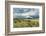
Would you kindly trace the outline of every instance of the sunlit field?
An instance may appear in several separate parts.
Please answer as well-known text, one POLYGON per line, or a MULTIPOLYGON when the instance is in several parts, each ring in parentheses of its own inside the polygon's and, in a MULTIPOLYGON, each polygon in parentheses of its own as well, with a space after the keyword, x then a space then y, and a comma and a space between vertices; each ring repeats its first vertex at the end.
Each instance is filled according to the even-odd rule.
POLYGON ((16 28, 28 27, 38 27, 39 25, 39 19, 15 19, 17 18, 13 19, 13 27, 16 28))

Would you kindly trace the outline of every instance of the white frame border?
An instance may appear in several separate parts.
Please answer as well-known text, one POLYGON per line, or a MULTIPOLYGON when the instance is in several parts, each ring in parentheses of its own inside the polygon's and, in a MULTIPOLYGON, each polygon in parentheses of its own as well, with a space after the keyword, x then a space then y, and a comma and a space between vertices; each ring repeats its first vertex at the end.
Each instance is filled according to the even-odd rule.
POLYGON ((20 31, 31 31, 38 30, 42 30, 42 6, 30 6, 18 5, 10 5, 10 30, 11 32, 20 31), (39 21, 39 25, 40 23, 39 27, 34 27, 30 28, 32 27, 20 28, 13 28, 13 16, 12 18, 13 14, 13 8, 23 8, 21 7, 26 8, 39 8, 40 10, 39 18, 40 16, 39 21), (27 30, 27 28, 28 28, 28 29, 27 30))

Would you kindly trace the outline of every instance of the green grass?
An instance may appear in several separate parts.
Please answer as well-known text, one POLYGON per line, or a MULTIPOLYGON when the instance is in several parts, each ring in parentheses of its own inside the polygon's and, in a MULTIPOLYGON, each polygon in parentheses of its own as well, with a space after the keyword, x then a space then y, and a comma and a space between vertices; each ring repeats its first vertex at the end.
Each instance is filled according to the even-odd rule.
POLYGON ((38 27, 39 25, 39 19, 14 19, 13 22, 13 28, 17 28, 22 27, 20 28, 25 27, 38 27))

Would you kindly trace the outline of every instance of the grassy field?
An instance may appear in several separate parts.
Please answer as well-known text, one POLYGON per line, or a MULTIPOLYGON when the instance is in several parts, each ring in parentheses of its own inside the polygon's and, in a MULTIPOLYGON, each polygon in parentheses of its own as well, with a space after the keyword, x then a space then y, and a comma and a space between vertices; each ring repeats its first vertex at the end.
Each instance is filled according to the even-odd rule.
POLYGON ((18 28, 21 27, 19 28, 26 27, 38 27, 39 25, 39 19, 14 19, 13 22, 13 28, 18 28))

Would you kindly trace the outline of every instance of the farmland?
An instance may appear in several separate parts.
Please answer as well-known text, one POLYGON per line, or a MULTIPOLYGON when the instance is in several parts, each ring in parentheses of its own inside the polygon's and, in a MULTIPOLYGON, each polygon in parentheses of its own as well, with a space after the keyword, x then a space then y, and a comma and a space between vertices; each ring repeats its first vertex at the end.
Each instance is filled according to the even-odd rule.
POLYGON ((15 19, 17 18, 13 19, 13 27, 15 28, 19 28, 22 27, 20 28, 25 27, 38 27, 39 25, 39 19, 15 19))

